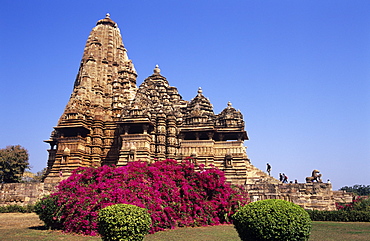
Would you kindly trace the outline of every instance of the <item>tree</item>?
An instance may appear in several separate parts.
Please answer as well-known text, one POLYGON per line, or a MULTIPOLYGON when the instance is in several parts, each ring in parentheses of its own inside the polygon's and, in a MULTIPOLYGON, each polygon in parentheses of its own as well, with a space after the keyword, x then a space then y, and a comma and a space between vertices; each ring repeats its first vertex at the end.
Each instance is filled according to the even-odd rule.
POLYGON ((348 186, 343 187, 339 189, 347 192, 351 192, 355 194, 356 195, 361 196, 365 196, 370 195, 370 185, 357 185, 356 183, 356 185, 348 187, 348 186))
POLYGON ((40 171, 36 172, 38 173, 33 173, 29 171, 24 171, 21 182, 27 183, 34 182, 32 183, 37 183, 42 182, 47 169, 48 168, 45 168, 40 171))
POLYGON ((35 174, 29 171, 24 171, 23 176, 22 174, 21 182, 24 183, 34 182, 34 180, 35 174))
POLYGON ((45 177, 46 172, 47 168, 43 168, 42 170, 37 172, 35 175, 34 180, 35 178, 35 182, 43 182, 43 180, 45 177))
POLYGON ((7 183, 20 182, 23 174, 26 169, 30 169, 28 160, 29 156, 27 150, 19 145, 14 146, 8 146, 4 149, 0 149, 0 183, 7 183))

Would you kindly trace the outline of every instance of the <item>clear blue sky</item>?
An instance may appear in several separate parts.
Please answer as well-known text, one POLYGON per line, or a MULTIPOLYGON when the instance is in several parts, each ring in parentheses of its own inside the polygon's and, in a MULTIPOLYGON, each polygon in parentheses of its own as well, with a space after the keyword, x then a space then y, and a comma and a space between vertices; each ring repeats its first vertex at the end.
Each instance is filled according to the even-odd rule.
POLYGON ((33 173, 46 167, 48 145, 42 142, 48 138, 69 99, 87 38, 92 28, 108 12, 119 25, 125 46, 138 72, 138 85, 151 74, 155 65, 159 64, 161 72, 186 100, 192 99, 197 93, 198 86, 203 88, 203 94, 211 100, 217 114, 231 101, 234 107, 242 111, 250 139, 246 144, 248 154, 253 164, 264 171, 267 161, 272 165, 272 174, 276 177, 279 172, 284 172, 291 178, 303 182, 313 169, 321 170, 324 180, 331 179, 334 189, 347 185, 361 184, 370 185, 370 1, 249 1, 245 0, 217 1, 200 0, 178 1, 91 1, 37 1, 1 0, 0 19, 0 148, 18 144, 28 149, 33 173))

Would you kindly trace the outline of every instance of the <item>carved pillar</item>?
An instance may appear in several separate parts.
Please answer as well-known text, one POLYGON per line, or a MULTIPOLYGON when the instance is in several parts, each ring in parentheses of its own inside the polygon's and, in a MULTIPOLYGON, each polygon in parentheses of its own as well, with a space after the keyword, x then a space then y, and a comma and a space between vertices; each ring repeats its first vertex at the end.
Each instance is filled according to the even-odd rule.
POLYGON ((156 157, 159 158, 165 158, 166 148, 166 123, 165 119, 166 117, 164 113, 162 112, 157 115, 157 126, 156 131, 157 129, 156 136, 156 157))
POLYGON ((126 125, 124 127, 124 133, 126 136, 129 132, 130 126, 126 125))
POLYGON ((147 131, 148 133, 149 125, 147 124, 143 124, 142 129, 143 127, 143 134, 148 134, 147 131))
POLYGON ((174 116, 168 116, 167 123, 167 144, 166 148, 167 158, 175 159, 176 147, 176 121, 174 116))
POLYGON ((92 151, 91 158, 91 166, 101 166, 101 160, 103 152, 103 143, 102 139, 103 135, 103 122, 99 120, 96 120, 92 125, 92 130, 93 130, 91 138, 92 143, 91 144, 92 151))
POLYGON ((212 141, 214 133, 212 132, 207 132, 207 135, 210 141, 211 139, 212 141))

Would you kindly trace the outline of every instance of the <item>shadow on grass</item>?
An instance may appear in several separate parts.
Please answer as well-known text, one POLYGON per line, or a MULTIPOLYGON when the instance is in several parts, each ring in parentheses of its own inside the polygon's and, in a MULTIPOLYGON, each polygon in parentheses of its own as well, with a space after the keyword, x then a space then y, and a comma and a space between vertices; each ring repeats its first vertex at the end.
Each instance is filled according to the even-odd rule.
POLYGON ((46 226, 42 225, 38 226, 34 226, 28 227, 28 229, 35 230, 48 230, 48 228, 46 226))

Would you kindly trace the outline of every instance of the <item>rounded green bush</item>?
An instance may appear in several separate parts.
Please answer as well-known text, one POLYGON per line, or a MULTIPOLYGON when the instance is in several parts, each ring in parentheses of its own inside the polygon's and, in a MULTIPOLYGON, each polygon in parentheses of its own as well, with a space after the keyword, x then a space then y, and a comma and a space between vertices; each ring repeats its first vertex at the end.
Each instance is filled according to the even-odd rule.
POLYGON ((60 217, 56 212, 58 208, 56 202, 57 204, 57 197, 48 195, 49 196, 46 196, 40 200, 35 204, 34 209, 35 213, 39 216, 39 219, 43 221, 46 227, 50 229, 58 229, 60 228, 62 224, 61 225, 60 217))
POLYGON ((145 236, 149 231, 151 223, 151 219, 149 213, 145 208, 141 208, 137 206, 128 204, 118 204, 106 207, 100 210, 98 218, 99 232, 102 237, 103 241, 120 240, 143 240, 145 236))
POLYGON ((304 209, 297 205, 287 201, 275 199, 269 199, 251 203, 240 208, 233 216, 234 222, 234 226, 238 233, 240 238, 244 241, 249 240, 261 241, 264 240, 293 240, 308 240, 311 229, 311 220, 308 213, 304 209))

